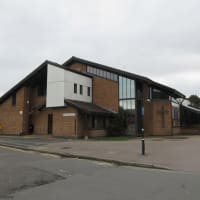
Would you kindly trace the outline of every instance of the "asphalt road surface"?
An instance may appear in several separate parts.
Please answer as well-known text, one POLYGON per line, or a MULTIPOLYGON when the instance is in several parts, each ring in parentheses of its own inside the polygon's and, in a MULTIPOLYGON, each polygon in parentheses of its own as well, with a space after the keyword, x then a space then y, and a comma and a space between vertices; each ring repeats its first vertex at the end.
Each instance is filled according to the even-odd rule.
POLYGON ((121 167, 105 163, 90 161, 86 160, 72 159, 67 158, 65 159, 59 157, 31 152, 27 152, 19 150, 0 147, 0 199, 29 200, 56 200, 54 199, 63 200, 91 200, 156 200, 187 200, 200 199, 200 175, 181 172, 158 170, 120 166, 121 167))

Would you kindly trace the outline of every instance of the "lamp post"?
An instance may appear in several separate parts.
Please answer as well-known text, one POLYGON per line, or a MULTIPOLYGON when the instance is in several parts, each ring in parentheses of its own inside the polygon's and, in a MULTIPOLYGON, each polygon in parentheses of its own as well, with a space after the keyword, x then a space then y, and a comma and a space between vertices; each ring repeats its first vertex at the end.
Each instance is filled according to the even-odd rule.
POLYGON ((141 146, 141 151, 142 155, 145 155, 145 146, 144 133, 144 128, 141 129, 142 133, 141 146))

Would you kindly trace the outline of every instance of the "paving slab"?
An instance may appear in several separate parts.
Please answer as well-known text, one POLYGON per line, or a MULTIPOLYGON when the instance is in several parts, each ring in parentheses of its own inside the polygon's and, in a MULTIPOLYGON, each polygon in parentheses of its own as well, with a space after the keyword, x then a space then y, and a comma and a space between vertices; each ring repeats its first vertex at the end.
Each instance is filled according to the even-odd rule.
MULTIPOLYGON (((126 141, 110 141, 88 140, 69 140, 61 139, 57 141, 49 142, 48 140, 42 144, 38 145, 31 145, 31 149, 32 148, 38 151, 46 151, 50 153, 70 154, 71 155, 95 158, 109 160, 113 160, 126 163, 135 163, 147 165, 151 166, 150 165, 177 170, 200 173, 200 159, 199 155, 200 151, 200 136, 177 136, 173 137, 150 137, 145 139, 146 149, 146 156, 141 155, 141 140, 137 138, 126 141)), ((1 137, 0 142, 1 144, 1 137)))

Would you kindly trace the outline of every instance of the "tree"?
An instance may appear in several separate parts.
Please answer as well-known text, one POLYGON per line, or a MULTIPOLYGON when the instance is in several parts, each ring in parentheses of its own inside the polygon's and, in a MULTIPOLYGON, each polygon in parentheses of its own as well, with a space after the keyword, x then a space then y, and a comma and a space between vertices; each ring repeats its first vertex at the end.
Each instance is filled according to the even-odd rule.
POLYGON ((128 117, 128 111, 127 111, 120 107, 119 110, 119 112, 115 115, 111 121, 111 122, 107 129, 108 135, 109 136, 120 136, 125 135, 127 127, 128 127, 127 121, 128 117))
POLYGON ((188 98, 191 103, 192 106, 199 107, 200 109, 200 97, 196 95, 192 95, 188 98))

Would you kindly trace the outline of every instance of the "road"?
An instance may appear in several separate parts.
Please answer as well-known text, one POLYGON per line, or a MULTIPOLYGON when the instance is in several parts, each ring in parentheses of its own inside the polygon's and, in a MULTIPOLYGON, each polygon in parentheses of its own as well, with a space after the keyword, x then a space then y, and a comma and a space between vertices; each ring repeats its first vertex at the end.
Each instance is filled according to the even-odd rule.
POLYGON ((181 172, 158 170, 120 166, 121 167, 105 163, 76 159, 62 158, 46 154, 42 154, 31 152, 27 152, 15 149, 0 147, 0 199, 29 200, 53 200, 57 199, 62 200, 80 199, 85 200, 135 200, 133 199, 142 200, 188 200, 199 199, 200 195, 200 175, 181 172))

